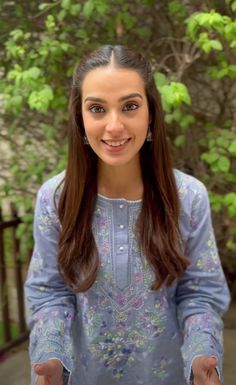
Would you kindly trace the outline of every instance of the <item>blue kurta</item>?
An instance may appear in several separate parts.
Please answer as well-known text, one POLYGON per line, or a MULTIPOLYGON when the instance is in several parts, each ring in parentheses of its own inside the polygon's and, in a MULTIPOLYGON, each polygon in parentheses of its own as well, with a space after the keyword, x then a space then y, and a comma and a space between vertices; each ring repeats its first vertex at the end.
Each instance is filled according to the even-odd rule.
MULTIPOLYGON (((222 367, 222 315, 229 305, 229 292, 218 255, 213 232, 208 198, 206 189, 200 181, 175 169, 175 173, 181 205, 180 226, 183 241, 183 251, 192 261, 180 280, 169 287, 163 286, 159 291, 153 291, 149 288, 154 278, 153 273, 141 251, 135 233, 135 223, 141 208, 142 201, 128 201, 124 199, 111 199, 98 195, 93 221, 93 231, 101 262, 101 267, 95 283, 87 292, 75 294, 66 286, 57 269, 58 238, 60 231, 60 225, 53 199, 55 190, 65 174, 60 174, 46 182, 38 192, 34 228, 35 246, 25 286, 25 292, 30 311, 30 354, 32 363, 41 362, 51 358, 58 358, 63 364, 68 374, 63 381, 69 385, 183 385, 189 384, 192 359, 199 355, 215 356, 218 361, 218 370, 221 375, 222 367)), ((33 373, 32 375, 32 385, 36 382, 33 373)), ((55 198, 59 198, 60 190, 55 198)))

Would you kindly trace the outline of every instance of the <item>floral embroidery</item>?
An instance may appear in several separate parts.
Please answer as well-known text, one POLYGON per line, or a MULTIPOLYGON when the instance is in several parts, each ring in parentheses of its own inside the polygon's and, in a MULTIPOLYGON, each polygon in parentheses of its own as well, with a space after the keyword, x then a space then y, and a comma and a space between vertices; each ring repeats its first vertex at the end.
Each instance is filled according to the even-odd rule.
POLYGON ((43 266, 43 259, 39 253, 38 251, 35 251, 33 256, 31 260, 31 271, 30 269, 31 274, 34 274, 41 270, 43 266))
POLYGON ((160 361, 152 368, 153 375, 162 380, 163 380, 169 376, 168 369, 171 364, 173 360, 171 359, 165 358, 167 357, 162 357, 160 361))
POLYGON ((164 287, 155 292, 150 289, 153 278, 153 273, 140 249, 136 233, 136 221, 140 211, 141 203, 115 200, 98 199, 93 220, 93 231, 101 262, 101 267, 95 283, 87 292, 74 295, 68 293, 58 274, 56 260, 56 250, 59 222, 53 200, 53 195, 56 187, 62 178, 63 174, 47 182, 39 192, 36 219, 36 247, 31 262, 26 289, 31 311, 35 314, 31 318, 32 329, 30 354, 33 362, 57 356, 72 372, 68 385, 83 383, 96 384, 98 379, 105 385, 113 383, 123 385, 127 383, 169 385, 170 381, 175 385, 184 385, 180 352, 181 344, 185 367, 185 378, 188 378, 192 358, 197 354, 215 354, 220 365, 222 338, 222 325, 219 313, 226 309, 228 301, 228 294, 217 251, 210 220, 202 224, 201 220, 207 200, 204 188, 197 180, 176 170, 175 174, 181 203, 180 225, 183 242, 182 247, 186 245, 191 264, 181 279, 170 287, 164 287), (201 241, 193 246, 191 235, 201 231, 201 241), (76 354, 73 352, 71 334, 73 329, 76 354), (48 244, 51 250, 55 250, 55 260, 48 253, 48 244), (120 247, 124 249, 124 254, 118 251, 120 247), (214 302, 214 312, 210 304, 214 302), (178 321, 175 315, 178 311, 178 321), (124 207, 120 212, 119 206, 124 207), (217 300, 221 294, 221 301, 217 300))

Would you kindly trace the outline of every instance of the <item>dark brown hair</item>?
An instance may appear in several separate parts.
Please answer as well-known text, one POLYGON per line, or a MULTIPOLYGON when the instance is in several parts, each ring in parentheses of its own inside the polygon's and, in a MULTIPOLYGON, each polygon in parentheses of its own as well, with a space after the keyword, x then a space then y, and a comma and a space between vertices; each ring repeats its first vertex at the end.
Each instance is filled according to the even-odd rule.
POLYGON ((95 241, 92 230, 92 223, 97 194, 97 156, 89 146, 84 144, 84 130, 82 114, 81 88, 85 77, 88 72, 102 66, 108 66, 112 64, 119 68, 131 69, 138 72, 144 81, 151 120, 150 128, 152 133, 152 142, 145 142, 140 151, 141 167, 144 189, 141 211, 137 223, 137 233, 141 248, 148 262, 155 273, 155 278, 152 287, 155 291, 164 283, 169 284, 182 275, 188 264, 187 258, 182 255, 180 246, 179 213, 179 199, 169 152, 165 130, 164 117, 160 97, 153 78, 150 64, 139 54, 124 46, 114 45, 105 45, 95 51, 81 62, 77 67, 74 74, 69 104, 69 143, 67 168, 59 201, 58 212, 62 228, 59 243, 58 268, 65 280, 74 290, 79 292, 88 290, 94 283, 100 266, 100 262, 95 241))

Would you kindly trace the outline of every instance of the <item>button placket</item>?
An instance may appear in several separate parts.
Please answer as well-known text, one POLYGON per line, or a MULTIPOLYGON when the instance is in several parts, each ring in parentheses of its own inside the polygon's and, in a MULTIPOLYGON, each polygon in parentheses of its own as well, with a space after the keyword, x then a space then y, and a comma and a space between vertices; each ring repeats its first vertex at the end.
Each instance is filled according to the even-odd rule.
POLYGON ((114 273, 116 277, 116 283, 119 288, 122 289, 127 286, 128 282, 129 270, 129 255, 128 242, 129 236, 127 232, 128 211, 128 203, 119 202, 114 212, 114 216, 113 221, 114 219, 115 239, 115 245, 114 268, 114 273))

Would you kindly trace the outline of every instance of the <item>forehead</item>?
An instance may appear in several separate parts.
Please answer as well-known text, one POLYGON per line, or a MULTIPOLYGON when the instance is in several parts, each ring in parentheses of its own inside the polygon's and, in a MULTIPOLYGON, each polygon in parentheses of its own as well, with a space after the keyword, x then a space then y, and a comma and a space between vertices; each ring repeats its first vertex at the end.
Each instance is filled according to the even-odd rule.
POLYGON ((145 95, 145 85, 143 80, 141 76, 137 71, 130 69, 118 68, 110 66, 96 68, 89 72, 85 77, 82 84, 82 97, 84 98, 89 95, 102 94, 104 95, 109 94, 116 94, 123 95, 132 92, 138 92, 145 95))

